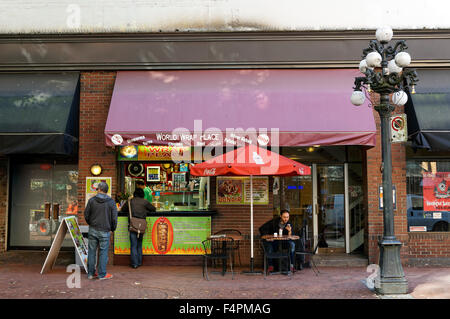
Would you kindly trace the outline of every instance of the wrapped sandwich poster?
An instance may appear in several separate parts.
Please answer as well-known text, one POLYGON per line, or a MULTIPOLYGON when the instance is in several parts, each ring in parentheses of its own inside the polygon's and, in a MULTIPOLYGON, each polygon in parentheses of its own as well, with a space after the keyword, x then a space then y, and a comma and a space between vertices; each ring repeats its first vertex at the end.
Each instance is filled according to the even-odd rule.
MULTIPOLYGON (((176 216, 170 217, 156 216, 154 217, 147 217, 147 230, 143 238, 143 255, 200 255, 204 253, 202 243, 211 233, 211 216, 182 217, 176 216)), ((120 255, 125 255, 130 254, 130 246, 128 226, 128 217, 119 216, 117 228, 114 234, 114 253, 120 255)))
POLYGON ((434 174, 424 173, 423 176, 423 189, 424 211, 450 211, 450 172, 438 172, 434 174))

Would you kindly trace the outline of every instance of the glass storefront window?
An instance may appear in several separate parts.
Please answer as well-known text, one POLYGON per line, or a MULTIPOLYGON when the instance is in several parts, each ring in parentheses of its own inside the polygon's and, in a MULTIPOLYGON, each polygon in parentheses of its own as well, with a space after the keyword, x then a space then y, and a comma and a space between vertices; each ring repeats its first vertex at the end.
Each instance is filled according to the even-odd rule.
POLYGON ((408 231, 413 232, 445 232, 449 231, 450 214, 450 160, 444 159, 432 159, 416 158, 407 160, 407 209, 408 231))
MULTIPOLYGON (((78 212, 77 191, 78 169, 76 164, 65 164, 32 163, 28 164, 12 164, 13 175, 11 182, 11 199, 9 239, 9 247, 49 247, 63 218, 67 216, 76 216, 78 212)), ((69 233, 63 242, 63 246, 69 247, 73 245, 69 233)))

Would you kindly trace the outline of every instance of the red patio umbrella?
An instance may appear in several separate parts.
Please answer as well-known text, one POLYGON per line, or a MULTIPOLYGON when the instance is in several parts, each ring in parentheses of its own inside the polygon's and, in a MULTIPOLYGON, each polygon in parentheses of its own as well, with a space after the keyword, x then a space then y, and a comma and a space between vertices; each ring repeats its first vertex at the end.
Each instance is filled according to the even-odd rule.
POLYGON ((307 175, 311 175, 310 167, 263 148, 258 147, 254 145, 251 144, 226 153, 199 164, 194 165, 189 172, 195 176, 250 176, 250 210, 251 214, 250 218, 251 226, 251 258, 250 262, 251 272, 253 272, 253 181, 252 176, 286 176, 307 175))

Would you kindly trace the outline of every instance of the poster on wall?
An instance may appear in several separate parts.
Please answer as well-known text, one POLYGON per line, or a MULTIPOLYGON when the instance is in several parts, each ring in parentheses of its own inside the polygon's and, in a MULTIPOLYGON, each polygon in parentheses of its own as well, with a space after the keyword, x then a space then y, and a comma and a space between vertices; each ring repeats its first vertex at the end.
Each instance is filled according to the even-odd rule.
POLYGON ((424 211, 450 211, 450 172, 438 172, 434 174, 430 173, 423 173, 423 189, 424 211))
MULTIPOLYGON (((202 243, 211 233, 211 216, 186 217, 172 216, 170 217, 156 216, 154 217, 147 217, 147 230, 144 235, 142 244, 143 250, 143 255, 202 255, 204 251, 202 243)), ((119 216, 117 228, 114 234, 114 254, 121 255, 126 255, 130 254, 130 244, 128 226, 128 217, 119 216)))
MULTIPOLYGON (((253 177, 253 203, 257 205, 269 205, 269 181, 268 177, 253 177)), ((244 200, 244 204, 250 204, 251 202, 250 178, 244 178, 244 193, 245 195, 244 200)))
MULTIPOLYGON (((245 205, 250 204, 251 200, 250 181, 250 177, 226 177, 222 176, 216 178, 216 200, 217 204, 238 205, 245 205)), ((253 200, 254 205, 267 205, 269 202, 269 180, 267 176, 261 177, 253 177, 253 200)))
POLYGON ((85 206, 86 206, 89 199, 93 197, 97 194, 97 187, 100 182, 106 182, 108 186, 108 193, 107 193, 111 198, 112 190, 112 178, 110 177, 86 177, 85 194, 85 206))

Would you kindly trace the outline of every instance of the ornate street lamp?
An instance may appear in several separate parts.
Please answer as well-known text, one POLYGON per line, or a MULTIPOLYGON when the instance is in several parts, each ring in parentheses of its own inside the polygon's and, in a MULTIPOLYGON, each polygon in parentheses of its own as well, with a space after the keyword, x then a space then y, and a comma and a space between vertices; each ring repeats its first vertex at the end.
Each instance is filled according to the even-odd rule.
POLYGON ((396 239, 394 232, 393 197, 392 190, 392 164, 390 135, 390 117, 395 105, 404 105, 407 101, 408 97, 405 91, 415 94, 414 86, 418 81, 416 72, 412 69, 403 69, 411 63, 411 58, 408 53, 403 51, 407 49, 405 41, 399 41, 393 46, 389 46, 388 42, 392 39, 393 33, 391 27, 383 27, 376 31, 376 40, 370 41, 369 47, 363 50, 363 59, 360 63, 359 69, 365 76, 355 78, 355 85, 351 100, 354 105, 362 105, 365 100, 365 91, 369 93, 372 91, 380 95, 380 102, 373 108, 380 114, 381 125, 382 162, 383 200, 383 214, 384 230, 383 239, 379 242, 380 252, 380 272, 375 284, 376 291, 381 294, 406 294, 408 289, 408 284, 403 271, 400 258, 400 250, 402 243, 396 239), (392 95, 392 105, 390 101, 390 95, 392 95))

